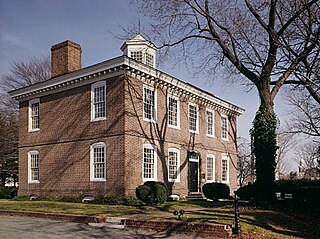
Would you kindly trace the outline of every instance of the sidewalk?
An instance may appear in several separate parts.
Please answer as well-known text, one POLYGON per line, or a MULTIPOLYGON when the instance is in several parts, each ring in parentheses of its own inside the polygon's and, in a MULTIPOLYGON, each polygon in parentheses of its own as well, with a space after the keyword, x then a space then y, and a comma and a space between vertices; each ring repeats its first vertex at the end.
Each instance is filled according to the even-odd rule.
POLYGON ((146 230, 150 230, 160 232, 165 231, 169 233, 181 233, 191 235, 195 235, 205 237, 230 238, 232 234, 232 230, 230 225, 226 225, 209 223, 203 223, 188 221, 175 221, 163 220, 159 221, 151 220, 139 220, 139 214, 134 215, 130 215, 130 217, 116 217, 96 216, 76 215, 56 213, 28 212, 24 211, 4 210, 0 210, 0 215, 15 216, 32 217, 63 221, 83 223, 87 223, 92 226, 100 227, 105 226, 121 228, 130 228, 146 230))

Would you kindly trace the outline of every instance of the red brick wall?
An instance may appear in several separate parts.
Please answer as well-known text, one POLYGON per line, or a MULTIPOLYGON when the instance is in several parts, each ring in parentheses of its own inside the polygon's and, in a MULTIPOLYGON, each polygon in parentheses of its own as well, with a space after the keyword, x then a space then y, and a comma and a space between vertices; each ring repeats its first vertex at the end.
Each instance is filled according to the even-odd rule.
POLYGON ((124 178, 124 138, 123 134, 124 122, 124 106, 123 81, 120 77, 106 80, 107 92, 107 98, 106 120, 94 122, 90 122, 91 113, 90 96, 91 86, 87 85, 59 93, 40 98, 40 131, 32 132, 28 132, 28 101, 20 103, 20 125, 19 138, 20 142, 19 161, 19 176, 20 180, 19 195, 28 195, 35 194, 40 195, 52 194, 57 195, 62 194, 71 196, 82 195, 118 195, 120 196, 124 194, 123 182, 124 178), (107 176, 106 183, 100 182, 90 182, 90 175, 89 171, 90 161, 90 145, 97 142, 106 142, 107 176), (28 151, 38 150, 40 155, 40 184, 28 184, 27 169, 28 151))

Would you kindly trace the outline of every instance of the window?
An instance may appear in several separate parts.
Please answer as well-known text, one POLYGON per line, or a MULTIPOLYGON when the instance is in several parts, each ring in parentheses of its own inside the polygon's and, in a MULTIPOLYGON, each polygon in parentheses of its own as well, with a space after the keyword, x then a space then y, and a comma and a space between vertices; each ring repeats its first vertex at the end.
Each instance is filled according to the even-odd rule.
POLYGON ((198 133, 199 131, 199 127, 198 110, 198 106, 194 104, 189 104, 189 131, 194 133, 198 133))
POLYGON ((226 116, 221 116, 221 138, 225 140, 228 140, 228 120, 226 116))
POLYGON ((93 181, 106 181, 106 147, 105 143, 101 142, 100 142, 92 145, 91 144, 90 151, 90 180, 93 181))
POLYGON ((156 95, 156 91, 155 89, 150 87, 144 86, 143 91, 143 112, 144 120, 151 121, 156 121, 156 99, 157 99, 156 95))
POLYGON ((142 62, 143 60, 143 56, 142 51, 134 51, 132 52, 131 53, 131 58, 133 58, 135 60, 142 62))
POLYGON ((178 98, 177 98, 173 96, 169 96, 168 99, 168 125, 173 128, 180 128, 180 115, 179 102, 178 98))
POLYGON ((92 101, 91 108, 91 121, 95 121, 102 120, 106 119, 106 83, 104 82, 97 82, 91 86, 91 103, 92 101))
POLYGON ((214 137, 214 112, 210 110, 208 110, 206 111, 207 131, 207 136, 212 137, 214 137))
POLYGON ((152 55, 148 53, 146 53, 146 64, 149 66, 153 67, 154 65, 154 59, 153 55, 152 55))
POLYGON ((39 152, 37 151, 32 151, 28 152, 28 183, 39 183, 39 152))
POLYGON ((171 182, 180 182, 180 151, 177 149, 173 148, 169 148, 168 151, 168 181, 171 182))
POLYGON ((222 155, 221 160, 221 182, 224 183, 229 183, 229 159, 227 155, 222 155))
POLYGON ((40 99, 38 98, 29 101, 29 132, 36 131, 40 130, 40 99))
POLYGON ((149 144, 144 144, 143 147, 143 181, 157 181, 157 163, 156 146, 149 144))
POLYGON ((207 155, 207 182, 215 182, 215 156, 213 155, 207 155))

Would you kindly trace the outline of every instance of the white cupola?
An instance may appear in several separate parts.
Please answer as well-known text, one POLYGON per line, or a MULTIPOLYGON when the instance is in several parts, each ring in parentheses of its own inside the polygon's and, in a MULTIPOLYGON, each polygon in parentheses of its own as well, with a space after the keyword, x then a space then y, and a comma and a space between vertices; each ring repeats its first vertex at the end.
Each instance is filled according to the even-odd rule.
POLYGON ((124 42, 120 49, 124 52, 122 53, 127 56, 143 63, 154 68, 155 68, 156 64, 156 48, 154 44, 148 41, 142 36, 139 34, 132 39, 128 41, 124 42))

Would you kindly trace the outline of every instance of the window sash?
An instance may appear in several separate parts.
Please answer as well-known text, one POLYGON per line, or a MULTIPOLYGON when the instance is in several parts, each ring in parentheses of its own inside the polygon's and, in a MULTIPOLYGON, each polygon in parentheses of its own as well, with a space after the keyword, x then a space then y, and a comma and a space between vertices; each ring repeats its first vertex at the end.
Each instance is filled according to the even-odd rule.
POLYGON ((221 118, 221 136, 223 139, 227 139, 228 137, 228 125, 227 118, 223 116, 221 118))
POLYGON ((209 111, 205 112, 207 113, 207 135, 213 136, 214 132, 213 134, 214 125, 213 116, 213 112, 209 111))
POLYGON ((30 176, 30 180, 31 182, 35 182, 39 181, 39 154, 34 152, 32 153, 28 153, 30 154, 29 157, 30 157, 29 161, 30 165, 29 164, 30 176))
POLYGON ((94 118, 101 118, 106 116, 106 108, 105 103, 106 99, 105 92, 105 86, 96 86, 98 87, 94 87, 94 97, 93 102, 94 100, 94 118))
POLYGON ((143 167, 143 178, 146 179, 154 179, 155 177, 155 150, 152 148, 144 147, 143 167))
POLYGON ((153 55, 152 55, 148 53, 146 53, 146 64, 152 67, 153 67, 154 63, 154 59, 153 55))
POLYGON ((178 100, 172 97, 169 97, 168 101, 168 124, 172 126, 178 127, 178 100))
POLYGON ((32 103, 30 109, 31 107, 31 129, 39 129, 40 127, 40 103, 38 102, 34 102, 36 103, 32 103))
POLYGON ((214 168, 215 168, 214 161, 215 163, 214 157, 210 156, 208 156, 207 159, 207 181, 209 181, 213 182, 215 179, 215 175, 214 168))
POLYGON ((144 104, 144 118, 147 119, 151 120, 155 120, 155 90, 153 89, 148 88, 144 88, 144 96, 143 100, 144 104))
POLYGON ((178 178, 178 153, 174 151, 169 151, 168 162, 169 172, 168 177, 169 175, 169 180, 177 180, 178 178))
POLYGON ((198 116, 198 107, 195 105, 189 105, 189 130, 195 132, 197 132, 198 116))
POLYGON ((143 61, 143 56, 142 51, 135 51, 131 52, 131 58, 133 58, 133 59, 138 61, 141 62, 143 61))
POLYGON ((221 166, 221 181, 224 182, 228 182, 228 159, 222 159, 221 166))
POLYGON ((93 178, 96 179, 105 179, 106 175, 105 174, 105 147, 103 146, 94 146, 93 151, 93 178))

